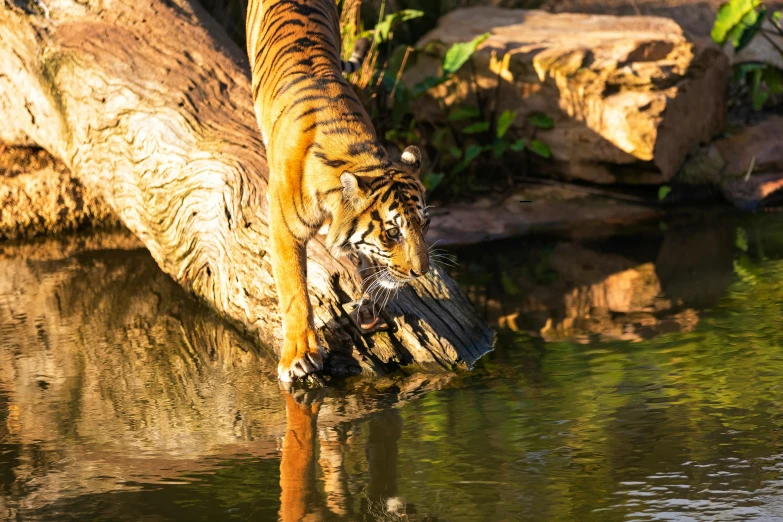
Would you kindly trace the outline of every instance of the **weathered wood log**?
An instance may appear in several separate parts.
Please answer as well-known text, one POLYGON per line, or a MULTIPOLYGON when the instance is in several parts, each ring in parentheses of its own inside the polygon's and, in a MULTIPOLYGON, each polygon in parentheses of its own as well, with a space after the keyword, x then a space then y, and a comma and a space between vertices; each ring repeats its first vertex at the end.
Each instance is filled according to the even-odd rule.
POLYGON ((17 147, 10 147, 0 144, 0 239, 17 239, 76 230, 90 226, 118 226, 119 221, 109 207, 72 175, 65 166, 43 150, 17 147))
MULTIPOLYGON (((194 1, 124 0, 107 5, 64 0, 50 6, 48 14, 6 1, 0 9, 0 122, 0 140, 10 143, 35 143, 62 160, 81 183, 102 198, 123 222, 143 242, 161 268, 187 290, 236 325, 257 342, 278 349, 281 339, 280 318, 267 253, 266 189, 268 172, 263 148, 252 111, 248 69, 243 54, 194 1)), ((317 325, 330 358, 326 370, 334 375, 382 374, 399 365, 451 368, 469 366, 492 347, 493 334, 452 279, 440 272, 403 290, 386 311, 396 330, 365 338, 351 326, 341 305, 359 296, 359 284, 352 263, 332 259, 320 241, 312 241, 308 250, 309 290, 317 325)))

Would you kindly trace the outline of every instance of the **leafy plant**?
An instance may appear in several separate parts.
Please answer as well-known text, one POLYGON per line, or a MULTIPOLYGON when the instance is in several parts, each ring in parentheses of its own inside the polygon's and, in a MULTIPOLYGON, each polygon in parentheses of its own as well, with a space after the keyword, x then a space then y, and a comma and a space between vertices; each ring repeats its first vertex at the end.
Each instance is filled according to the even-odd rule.
POLYGON ((498 180, 488 180, 489 176, 478 176, 479 167, 494 172, 506 169, 508 155, 529 153, 544 158, 550 158, 552 153, 548 146, 536 137, 536 133, 553 128, 553 120, 544 114, 532 114, 527 119, 525 136, 519 135, 514 122, 521 123, 516 111, 497 109, 497 95, 492 99, 479 93, 476 87, 476 72, 471 59, 481 44, 489 37, 489 33, 481 34, 469 41, 456 43, 441 51, 437 74, 424 78, 412 85, 401 80, 407 65, 432 52, 430 47, 419 48, 396 42, 395 31, 404 37, 409 31, 399 30, 402 25, 426 16, 422 10, 406 9, 390 14, 384 14, 386 3, 382 2, 376 24, 369 32, 360 27, 353 28, 357 0, 342 0, 344 40, 348 43, 357 37, 373 35, 373 51, 358 79, 353 80, 379 135, 399 149, 411 144, 419 145, 427 154, 429 171, 422 173, 422 181, 429 191, 441 190, 444 196, 490 189, 498 180), (420 121, 412 114, 411 105, 424 95, 434 97, 443 114, 430 119, 444 122, 434 125, 428 121, 420 121), (454 95, 459 85, 467 85, 471 91, 466 97, 454 95), (466 79, 460 82, 453 81, 457 74, 466 79))
POLYGON ((739 51, 746 47, 761 28, 766 10, 759 0, 733 0, 722 5, 719 10, 711 34, 712 40, 721 45, 731 42, 734 48, 739 51))
MULTIPOLYGON (((540 112, 527 116, 527 127, 533 130, 528 137, 521 137, 510 131, 518 119, 517 111, 490 108, 498 100, 485 100, 475 91, 469 94, 476 96, 477 104, 468 106, 460 103, 445 104, 444 92, 448 94, 453 87, 448 84, 469 61, 481 43, 488 38, 489 34, 482 34, 470 41, 453 44, 443 54, 438 75, 424 78, 409 89, 399 87, 399 78, 403 70, 394 66, 388 68, 384 80, 387 85, 395 84, 393 91, 391 127, 385 134, 386 138, 402 147, 406 140, 417 140, 430 149, 432 161, 430 165, 431 171, 423 176, 424 185, 431 191, 446 185, 453 194, 487 189, 491 186, 476 177, 477 165, 503 167, 503 159, 512 153, 522 153, 526 150, 542 158, 550 158, 552 154, 548 146, 534 136, 537 131, 551 129, 555 124, 550 117, 540 112), (425 125, 420 125, 410 116, 409 103, 428 93, 437 99, 444 114, 445 123, 435 130, 427 129, 425 125), (407 116, 409 125, 403 125, 407 116), (428 141, 423 136, 431 136, 428 141)), ((476 86, 476 72, 472 69, 463 85, 476 86)), ((414 53, 426 53, 428 49, 413 49, 414 53)), ((407 48, 406 55, 411 54, 411 48, 407 48)))
MULTIPOLYGON (((758 36, 767 40, 774 50, 783 57, 783 26, 781 26, 782 12, 777 10, 767 17, 768 9, 758 0, 732 0, 720 6, 711 34, 712 40, 722 46, 730 43, 736 52, 740 52, 758 36), (768 30, 763 23, 768 20, 773 30, 768 30)), ((783 93, 783 76, 780 69, 769 63, 744 63, 734 66, 734 78, 737 83, 747 89, 753 108, 758 111, 766 104, 770 95, 783 93)))
POLYGON ((423 11, 410 9, 406 9, 401 11, 387 15, 380 21, 376 25, 373 31, 373 35, 375 44, 388 41, 393 27, 394 25, 421 17, 424 15, 423 11))

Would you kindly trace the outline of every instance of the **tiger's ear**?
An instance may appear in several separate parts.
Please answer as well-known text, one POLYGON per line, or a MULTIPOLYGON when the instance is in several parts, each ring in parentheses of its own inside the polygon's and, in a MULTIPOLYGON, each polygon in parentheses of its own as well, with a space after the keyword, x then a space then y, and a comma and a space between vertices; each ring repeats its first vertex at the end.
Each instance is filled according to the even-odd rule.
POLYGON ((353 203, 360 199, 363 193, 363 190, 360 185, 359 179, 353 174, 347 171, 340 174, 340 179, 342 190, 343 200, 353 203))
POLYGON ((421 166, 422 160, 421 152, 418 147, 414 146, 408 146, 403 152, 401 158, 402 163, 416 170, 417 175, 421 166))

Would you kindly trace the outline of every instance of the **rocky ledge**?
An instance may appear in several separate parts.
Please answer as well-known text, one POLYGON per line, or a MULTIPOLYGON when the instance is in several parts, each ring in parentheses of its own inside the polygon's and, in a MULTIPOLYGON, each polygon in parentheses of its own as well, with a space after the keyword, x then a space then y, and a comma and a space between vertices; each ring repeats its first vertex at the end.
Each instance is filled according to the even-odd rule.
POLYGON ((688 154, 699 144, 707 142, 724 128, 726 109, 726 83, 729 73, 728 58, 716 48, 696 49, 673 20, 650 16, 614 16, 583 14, 552 14, 542 11, 478 7, 457 10, 447 15, 417 45, 427 50, 406 71, 404 81, 412 85, 432 74, 449 45, 489 33, 473 58, 473 67, 464 67, 456 80, 431 91, 432 95, 417 106, 417 117, 436 120, 444 116, 436 101, 452 104, 472 103, 474 88, 486 99, 498 99, 499 108, 517 111, 516 130, 525 134, 525 122, 531 113, 544 112, 555 120, 554 128, 537 134, 553 151, 552 170, 563 177, 599 183, 665 183, 673 177, 688 154))

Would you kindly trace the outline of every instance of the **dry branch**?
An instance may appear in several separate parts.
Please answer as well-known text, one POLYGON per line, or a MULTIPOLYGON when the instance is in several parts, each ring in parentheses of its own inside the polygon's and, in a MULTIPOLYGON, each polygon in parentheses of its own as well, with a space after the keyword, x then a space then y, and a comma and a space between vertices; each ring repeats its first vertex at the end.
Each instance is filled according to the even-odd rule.
MULTIPOLYGON (((179 0, 61 1, 50 5, 50 18, 6 1, 0 9, 0 122, 0 140, 10 143, 35 143, 62 160, 81 184, 101 198, 148 249, 160 267, 188 291, 234 323, 255 340, 277 349, 280 344, 280 320, 267 252, 266 190, 268 173, 263 148, 252 112, 247 66, 242 53, 198 5, 179 0)), ((492 347, 493 335, 453 280, 441 273, 405 289, 387 310, 398 330, 363 339, 349 324, 340 305, 359 295, 354 266, 333 259, 319 241, 312 241, 308 253, 309 288, 317 323, 330 356, 327 370, 334 374, 384 373, 402 363, 447 368, 469 365, 492 347)))

